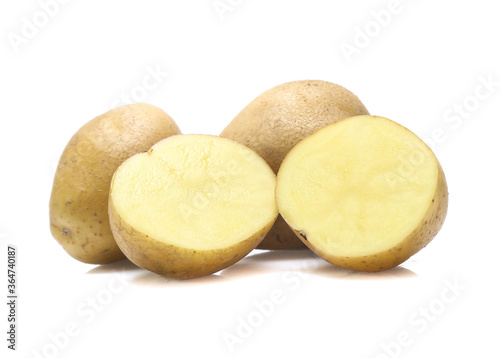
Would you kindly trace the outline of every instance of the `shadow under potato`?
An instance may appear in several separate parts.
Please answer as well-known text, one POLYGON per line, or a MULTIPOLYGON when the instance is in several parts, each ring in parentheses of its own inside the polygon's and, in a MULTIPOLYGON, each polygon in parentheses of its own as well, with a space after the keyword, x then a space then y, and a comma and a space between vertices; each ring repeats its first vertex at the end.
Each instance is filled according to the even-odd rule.
POLYGON ((122 260, 107 264, 103 264, 95 267, 89 270, 86 274, 103 274, 108 273, 129 272, 138 272, 144 270, 133 263, 127 259, 122 260))
POLYGON ((146 287, 159 286, 169 286, 176 285, 181 286, 218 283, 225 281, 245 278, 258 275, 289 272, 293 271, 335 279, 350 280, 380 280, 413 278, 419 276, 409 269, 399 266, 393 268, 389 270, 378 272, 362 272, 338 267, 328 263, 309 250, 278 250, 274 251, 263 251, 246 257, 235 264, 223 270, 218 274, 213 274, 200 278, 185 280, 178 280, 167 278, 139 267, 126 259, 109 264, 97 266, 89 270, 86 274, 133 273, 139 273, 130 279, 131 283, 146 287))
POLYGON ((365 272, 352 270, 338 267, 325 262, 319 266, 307 272, 312 275, 316 275, 334 279, 353 280, 387 280, 400 279, 415 278, 419 276, 416 273, 406 268, 399 266, 384 271, 374 272, 365 272))
POLYGON ((220 275, 225 278, 238 279, 256 275, 291 272, 292 271, 301 272, 305 274, 316 275, 330 278, 356 280, 375 280, 398 279, 417 277, 417 274, 406 268, 398 266, 388 270, 379 272, 363 272, 347 269, 333 265, 325 261, 309 250, 278 250, 276 251, 267 251, 248 256, 235 264, 222 271, 220 275))
POLYGON ((312 258, 317 258, 317 255, 312 252, 312 251, 308 249, 306 250, 275 250, 271 251, 261 250, 253 250, 256 251, 263 251, 254 254, 250 256, 245 257, 243 260, 260 262, 273 261, 302 260, 312 258))
POLYGON ((199 278, 190 279, 184 280, 179 280, 168 278, 146 270, 144 272, 134 277, 131 281, 131 283, 137 285, 147 287, 152 287, 163 286, 167 287, 178 286, 185 286, 207 284, 219 283, 225 280, 224 278, 218 275, 213 274, 199 278))

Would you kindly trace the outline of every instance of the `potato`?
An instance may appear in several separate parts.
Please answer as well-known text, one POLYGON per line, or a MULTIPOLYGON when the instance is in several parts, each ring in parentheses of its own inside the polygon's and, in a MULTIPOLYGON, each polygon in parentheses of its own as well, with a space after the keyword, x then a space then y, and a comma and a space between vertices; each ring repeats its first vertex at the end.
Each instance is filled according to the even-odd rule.
POLYGON ((285 220, 304 243, 322 258, 335 265, 361 271, 378 271, 390 269, 402 263, 429 243, 439 231, 446 217, 448 198, 447 185, 443 171, 433 152, 414 134, 404 127, 385 118, 372 116, 357 116, 339 121, 316 132, 299 143, 288 153, 278 173, 276 195, 279 211, 285 220))
MULTIPOLYGON (((306 80, 286 83, 275 87, 261 94, 242 110, 222 132, 220 136, 234 140, 250 147, 266 160, 276 174, 285 156, 298 142, 319 129, 343 118, 357 115, 368 114, 366 108, 354 94, 339 85, 323 81, 311 80, 306 80)), ((283 220, 280 216, 266 237, 258 247, 260 249, 295 249, 306 248, 283 220)))
POLYGON ((237 262, 257 246, 271 227, 278 215, 275 199, 276 176, 265 161, 250 149, 234 141, 210 135, 178 135, 166 139, 156 144, 146 153, 140 153, 127 160, 118 168, 113 177, 109 196, 109 212, 112 231, 120 248, 127 257, 138 266, 170 278, 185 279, 205 276, 223 269, 237 262))
POLYGON ((134 154, 148 150, 153 144, 171 135, 181 133, 173 120, 162 110, 154 106, 146 104, 131 104, 111 110, 85 124, 70 140, 61 156, 55 175, 50 202, 50 227, 53 236, 72 257, 85 263, 98 264, 110 263, 125 258, 113 238, 108 217, 108 196, 111 179, 114 172, 123 161, 134 154))

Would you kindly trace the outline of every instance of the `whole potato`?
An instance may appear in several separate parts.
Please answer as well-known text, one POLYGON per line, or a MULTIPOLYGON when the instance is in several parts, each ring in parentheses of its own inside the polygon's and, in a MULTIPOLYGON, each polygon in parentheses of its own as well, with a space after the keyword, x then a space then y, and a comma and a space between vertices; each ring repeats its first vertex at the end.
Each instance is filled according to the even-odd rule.
POLYGON ((125 258, 114 239, 110 227, 108 213, 108 196, 112 175, 121 163, 134 154, 148 150, 155 143, 169 136, 180 133, 179 128, 169 115, 157 107, 147 104, 132 104, 113 109, 95 118, 84 125, 71 139, 62 153, 55 175, 49 207, 50 215, 50 228, 53 236, 72 257, 83 262, 94 264, 110 263, 125 258))
MULTIPOLYGON (((346 89, 333 83, 317 80, 303 80, 290 82, 279 85, 261 94, 243 109, 221 133, 219 136, 234 140, 248 146, 262 156, 276 174, 288 152, 300 141, 321 128, 346 117, 369 114, 367 109, 355 95, 346 89)), ((257 248, 261 249, 302 249, 307 248, 295 235, 280 215, 267 235, 257 248)))

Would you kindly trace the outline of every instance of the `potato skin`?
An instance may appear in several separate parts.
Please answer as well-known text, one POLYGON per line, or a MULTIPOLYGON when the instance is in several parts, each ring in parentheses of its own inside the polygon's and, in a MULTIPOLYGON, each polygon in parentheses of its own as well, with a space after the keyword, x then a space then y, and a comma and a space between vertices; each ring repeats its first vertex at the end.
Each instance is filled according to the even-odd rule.
POLYGON ((121 219, 114 206, 110 195, 109 202, 109 213, 111 228, 118 245, 127 258, 138 266, 166 277, 177 279, 188 279, 202 277, 219 271, 230 266, 243 258, 259 244, 273 224, 274 220, 249 238, 235 245, 224 249, 210 250, 196 250, 183 248, 167 244, 138 231, 121 219))
POLYGON ((319 256, 334 265, 359 271, 372 272, 384 271, 397 266, 405 261, 423 248, 437 235, 443 224, 447 213, 448 203, 448 190, 445 176, 442 168, 439 164, 438 181, 437 188, 429 208, 426 214, 414 231, 404 239, 396 246, 388 250, 371 255, 356 257, 341 257, 331 255, 310 245, 308 241, 296 229, 294 232, 307 246, 319 256))
POLYGON ((134 154, 148 150, 155 143, 171 135, 180 134, 180 130, 170 116, 155 106, 147 104, 132 104, 113 109, 95 118, 87 123, 72 137, 62 154, 56 171, 49 205, 50 227, 53 236, 71 256, 80 261, 93 264, 105 264, 120 260, 125 258, 113 238, 108 217, 108 194, 113 173, 123 161, 134 154))
MULTIPOLYGON (((356 96, 345 88, 329 82, 316 80, 305 80, 285 83, 277 86, 261 94, 243 109, 221 133, 220 136, 237 141, 251 148, 264 158, 276 174, 287 153, 301 140, 325 126, 347 117, 369 114, 366 108, 356 96)), ((289 227, 280 215, 274 226, 258 247, 260 249, 302 249, 306 248, 289 227)))
POLYGON ((290 250, 303 249, 307 249, 307 246, 300 240, 298 240, 296 236, 292 230, 280 214, 272 227, 264 239, 257 248, 267 250, 277 250, 286 249, 290 250))

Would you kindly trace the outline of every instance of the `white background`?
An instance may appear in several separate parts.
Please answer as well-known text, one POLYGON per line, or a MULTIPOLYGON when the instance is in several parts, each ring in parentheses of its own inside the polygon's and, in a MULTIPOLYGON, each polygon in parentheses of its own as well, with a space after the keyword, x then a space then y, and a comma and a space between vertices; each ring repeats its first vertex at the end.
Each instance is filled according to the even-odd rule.
POLYGON ((498 339, 499 305, 498 274, 499 170, 500 56, 498 11, 493 0, 458 1, 402 0, 392 5, 390 0, 336 1, 305 1, 221 0, 231 8, 219 16, 212 0, 183 1, 75 0, 44 10, 37 0, 1 2, 0 9, 0 152, 1 157, 0 184, 0 292, 6 297, 6 246, 14 243, 18 248, 18 351, 9 353, 6 347, 7 312, 3 297, 0 302, 1 352, 13 357, 199 357, 473 357, 499 357, 498 339), (372 114, 382 115, 405 125, 432 145, 447 175, 450 197, 448 216, 442 230, 432 243, 398 268, 377 274, 356 273, 329 265, 308 252, 256 252, 230 268, 206 278, 181 282, 168 280, 123 262, 101 267, 81 263, 69 257, 49 234, 48 204, 55 167, 62 150, 73 133, 87 121, 117 105, 123 95, 161 107, 175 119, 183 132, 218 134, 242 108, 263 91, 281 83, 301 79, 321 79, 340 84, 356 94, 372 114), (161 72, 148 90, 139 88, 152 70, 161 72), (341 49, 356 45, 356 52, 348 55, 341 49), (68 326, 73 336, 65 337, 68 326), (491 81, 490 89, 481 83, 491 81))

